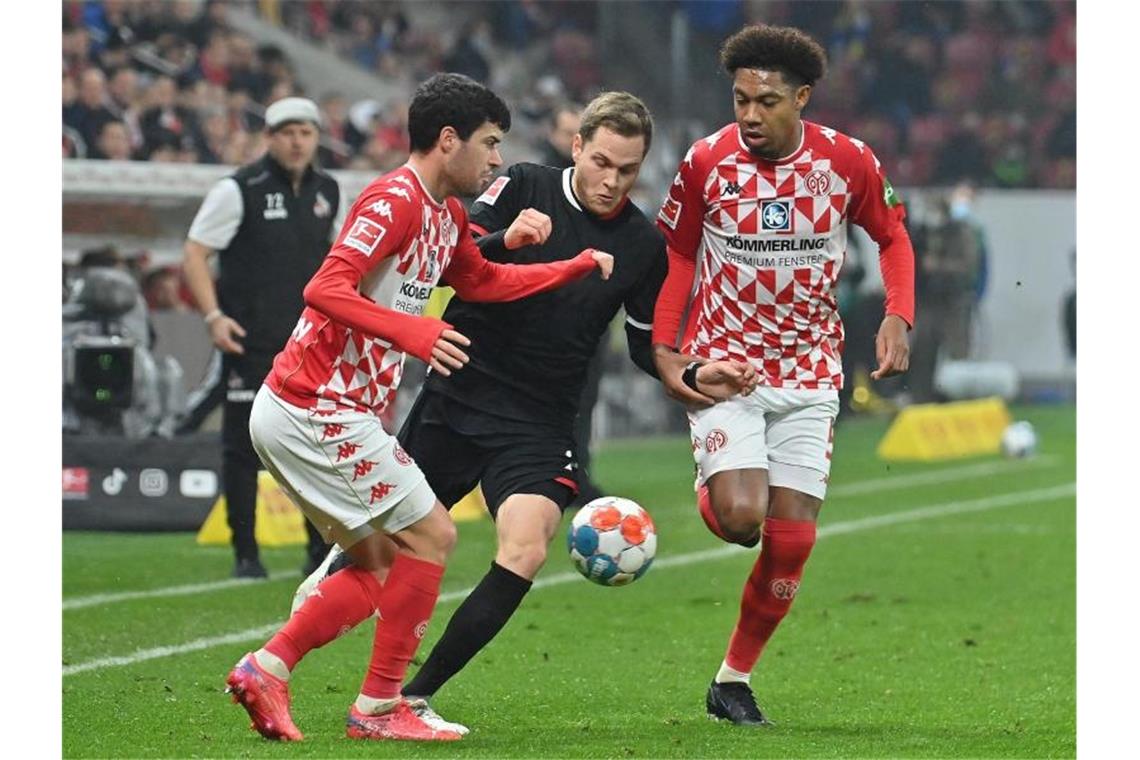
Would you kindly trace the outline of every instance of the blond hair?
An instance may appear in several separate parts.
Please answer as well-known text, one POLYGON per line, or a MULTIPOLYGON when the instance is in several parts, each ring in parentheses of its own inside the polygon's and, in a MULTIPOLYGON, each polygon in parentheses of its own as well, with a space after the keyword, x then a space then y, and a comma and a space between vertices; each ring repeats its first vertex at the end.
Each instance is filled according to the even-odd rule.
POLYGON ((643 136, 644 140, 643 156, 648 153, 652 141, 653 121, 648 108, 639 98, 627 92, 609 91, 600 94, 588 103, 581 115, 580 127, 578 132, 584 142, 588 142, 594 135, 599 127, 605 127, 623 137, 643 136))

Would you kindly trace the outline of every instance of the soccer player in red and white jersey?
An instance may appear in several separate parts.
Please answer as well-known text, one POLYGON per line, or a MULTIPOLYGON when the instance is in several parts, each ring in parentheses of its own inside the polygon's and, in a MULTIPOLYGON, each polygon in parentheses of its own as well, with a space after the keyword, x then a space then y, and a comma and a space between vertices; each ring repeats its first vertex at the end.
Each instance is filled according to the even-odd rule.
POLYGON ((694 144, 683 160, 657 221, 667 240, 669 272, 656 304, 653 329, 655 360, 668 393, 688 404, 701 514, 711 530, 725 541, 763 548, 744 586, 739 616, 723 662, 706 695, 708 715, 742 725, 766 725, 748 682, 766 642, 791 606, 816 536, 816 524, 828 481, 844 336, 833 290, 845 258, 848 221, 860 225, 878 243, 886 296, 885 316, 876 337, 877 379, 907 371, 909 352, 907 337, 914 315, 914 255, 903 221, 905 212, 869 146, 830 128, 803 120, 800 115, 827 63, 821 46, 797 28, 750 25, 726 40, 721 50, 722 65, 731 77, 736 121, 694 144), (718 401, 696 378, 695 366, 724 358, 749 362, 758 373, 755 392, 718 401))
MULTIPOLYGON (((306 308, 254 401, 250 423, 251 439, 265 466, 327 540, 345 548, 355 565, 323 581, 280 631, 260 649, 243 657, 226 679, 230 690, 251 716, 254 728, 269 739, 301 740, 289 711, 288 676, 302 657, 378 612, 373 649, 366 678, 346 721, 348 737, 370 739, 456 740, 459 732, 434 729, 413 713, 399 692, 406 668, 423 636, 437 599, 444 566, 456 540, 455 526, 414 462, 382 427, 379 418, 398 386, 405 353, 421 359, 442 375, 465 365, 468 339, 440 320, 421 316, 432 289, 442 278, 467 300, 509 301, 556 287, 600 269, 604 278, 612 271, 612 256, 588 249, 570 260, 527 266, 495 264, 483 259, 468 229, 467 215, 456 195, 474 195, 484 189, 501 161, 498 145, 511 122, 505 103, 487 88, 462 75, 440 73, 418 87, 409 108, 411 155, 406 165, 372 182, 355 202, 328 257, 304 290, 306 308)), ((551 231, 547 217, 524 209, 504 234, 508 249, 543 242, 551 231)))

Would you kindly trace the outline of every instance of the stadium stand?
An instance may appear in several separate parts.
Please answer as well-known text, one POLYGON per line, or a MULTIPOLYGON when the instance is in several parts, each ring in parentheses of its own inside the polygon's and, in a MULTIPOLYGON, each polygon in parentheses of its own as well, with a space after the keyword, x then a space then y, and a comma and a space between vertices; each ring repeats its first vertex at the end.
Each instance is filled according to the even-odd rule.
MULTIPOLYGON (((561 98, 585 101, 601 87, 623 81, 609 49, 624 42, 597 33, 605 4, 564 2, 512 3, 498 1, 427 3, 312 0, 248 3, 107 0, 63 5, 63 156, 100 159, 119 146, 125 128, 131 160, 238 165, 261 153, 260 117, 272 100, 304 92, 294 60, 295 51, 309 47, 330 52, 388 84, 397 97, 356 95, 309 77, 307 95, 319 99, 329 123, 321 158, 330 167, 382 172, 400 163, 406 153, 403 116, 412 85, 436 70, 458 70, 490 83, 512 103, 519 115, 517 131, 529 146, 539 144, 542 116, 561 98), (296 43, 267 42, 248 33, 252 13, 260 25, 285 31, 296 43), (106 123, 122 122, 101 139, 106 123)), ((646 14, 644 34, 659 22, 665 31, 684 23, 692 62, 684 108, 655 110, 687 124, 686 137, 708 131, 724 98, 704 104, 722 90, 707 58, 719 37, 742 21, 789 23, 809 30, 827 43, 831 72, 813 100, 810 118, 864 137, 892 167, 898 185, 948 185, 965 178, 982 187, 1075 188, 1075 7, 1070 2, 931 3, 785 2, 677 2, 671 13, 646 14)))

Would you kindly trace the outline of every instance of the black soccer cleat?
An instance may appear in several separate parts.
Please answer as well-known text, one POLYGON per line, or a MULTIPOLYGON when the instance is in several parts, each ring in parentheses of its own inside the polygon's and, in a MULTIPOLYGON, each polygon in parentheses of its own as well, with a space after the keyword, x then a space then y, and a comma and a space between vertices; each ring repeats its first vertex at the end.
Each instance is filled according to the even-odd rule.
POLYGON ((753 693, 748 684, 741 682, 719 683, 714 681, 710 686, 706 698, 707 715, 712 719, 729 721, 736 725, 749 726, 769 726, 774 725, 763 714, 758 707, 753 693))
POLYGON ((231 576, 237 578, 264 579, 268 577, 267 571, 257 558, 242 557, 236 560, 231 576))

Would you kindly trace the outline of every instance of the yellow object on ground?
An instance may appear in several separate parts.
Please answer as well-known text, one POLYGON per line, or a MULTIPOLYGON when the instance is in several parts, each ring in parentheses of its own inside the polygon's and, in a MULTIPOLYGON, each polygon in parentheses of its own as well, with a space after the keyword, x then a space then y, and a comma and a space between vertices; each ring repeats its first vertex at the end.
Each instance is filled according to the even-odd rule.
MULTIPOLYGON (((307 533, 304 526, 305 518, 267 471, 260 471, 258 479, 258 491, 255 512, 255 538, 259 546, 277 547, 307 544, 307 533)), ((230 545, 232 533, 227 523, 226 502, 223 494, 215 503, 197 535, 197 543, 201 545, 230 545)))
POLYGON ((1011 417, 1004 403, 999 397, 985 399, 935 404, 915 405, 902 410, 896 417, 879 445, 877 452, 881 459, 889 461, 936 461, 999 453, 1002 434, 1011 421, 1011 417))

